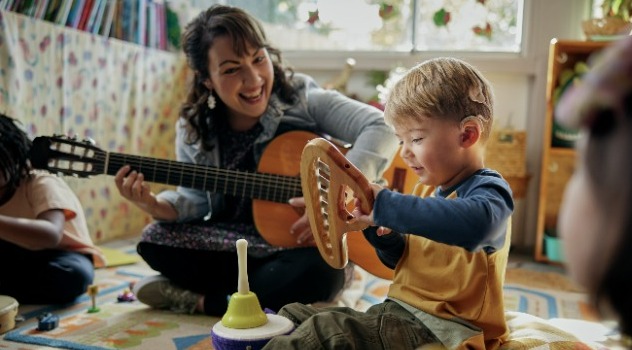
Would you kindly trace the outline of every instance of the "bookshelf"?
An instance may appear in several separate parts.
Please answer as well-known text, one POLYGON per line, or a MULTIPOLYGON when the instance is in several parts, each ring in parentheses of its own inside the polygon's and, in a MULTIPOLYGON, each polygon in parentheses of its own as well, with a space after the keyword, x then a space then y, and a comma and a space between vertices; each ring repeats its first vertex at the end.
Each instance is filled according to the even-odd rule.
POLYGON ((170 6, 168 1, 164 0, 0 0, 0 10, 10 11, 41 20, 93 34, 127 41, 146 47, 169 51, 176 51, 179 47, 180 24, 178 15, 170 6))
POLYGON ((557 264, 564 263, 560 240, 557 236, 557 222, 564 191, 575 167, 575 156, 574 143, 569 143, 565 134, 554 121, 555 102, 568 86, 573 83, 579 83, 584 72, 577 69, 579 63, 589 65, 591 57, 607 46, 610 42, 604 41, 582 41, 553 39, 549 45, 546 108, 544 131, 544 139, 541 169, 536 239, 534 257, 536 261, 557 264), (570 78, 561 79, 565 76, 570 78))

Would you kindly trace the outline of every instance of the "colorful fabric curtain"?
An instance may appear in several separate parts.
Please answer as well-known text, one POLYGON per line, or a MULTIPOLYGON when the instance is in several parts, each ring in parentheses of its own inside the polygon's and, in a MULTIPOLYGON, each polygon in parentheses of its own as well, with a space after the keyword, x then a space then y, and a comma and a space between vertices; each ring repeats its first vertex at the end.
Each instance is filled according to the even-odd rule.
MULTIPOLYGON (((105 151, 168 159, 175 159, 173 147, 174 129, 180 105, 185 98, 188 69, 184 57, 180 54, 147 48, 118 40, 90 34, 10 12, 0 11, 0 111, 21 121, 25 130, 31 137, 57 135, 75 136, 79 140, 92 139, 99 148, 105 151)), ((63 177, 75 191, 83 204, 93 238, 98 242, 128 235, 136 235, 151 219, 119 195, 114 185, 112 176, 101 175, 88 178, 63 177)), ((155 184, 152 189, 156 192, 167 186, 155 184)))

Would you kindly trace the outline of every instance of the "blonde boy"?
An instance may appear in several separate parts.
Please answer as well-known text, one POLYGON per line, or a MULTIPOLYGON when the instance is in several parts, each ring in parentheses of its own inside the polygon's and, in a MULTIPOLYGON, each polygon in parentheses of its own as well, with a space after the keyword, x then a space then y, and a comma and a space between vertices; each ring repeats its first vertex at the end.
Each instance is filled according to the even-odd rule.
POLYGON ((423 345, 440 343, 450 349, 497 349, 508 334, 504 316, 502 288, 510 243, 509 224, 514 205, 510 188, 498 173, 484 167, 484 150, 493 122, 493 97, 490 85, 479 71, 465 62, 452 58, 437 58, 422 63, 411 69, 393 88, 386 105, 385 119, 395 130, 401 145, 400 156, 419 177, 419 184, 412 195, 400 194, 373 184, 375 203, 372 213, 362 213, 358 206, 354 212, 356 219, 371 225, 364 233, 386 265, 396 270, 385 302, 372 306, 365 314, 349 308, 316 309, 302 304, 290 304, 281 309, 280 314, 295 322, 297 328, 291 335, 274 338, 266 348, 289 348, 304 349, 356 347, 362 349, 413 349, 423 345))

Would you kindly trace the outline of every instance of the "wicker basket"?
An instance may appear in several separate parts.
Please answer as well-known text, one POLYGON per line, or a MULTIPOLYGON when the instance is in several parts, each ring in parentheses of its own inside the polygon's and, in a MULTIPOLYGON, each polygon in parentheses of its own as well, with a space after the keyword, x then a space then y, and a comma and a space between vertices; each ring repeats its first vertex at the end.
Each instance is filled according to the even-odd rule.
POLYGON ((582 21, 582 28, 584 33, 589 40, 603 36, 625 35, 629 35, 632 28, 632 23, 621 18, 617 17, 606 17, 604 18, 595 18, 582 21))
POLYGON ((486 167, 497 171, 509 182, 515 198, 521 198, 525 196, 529 177, 526 167, 526 132, 514 130, 493 130, 487 144, 487 148, 485 162, 486 167))

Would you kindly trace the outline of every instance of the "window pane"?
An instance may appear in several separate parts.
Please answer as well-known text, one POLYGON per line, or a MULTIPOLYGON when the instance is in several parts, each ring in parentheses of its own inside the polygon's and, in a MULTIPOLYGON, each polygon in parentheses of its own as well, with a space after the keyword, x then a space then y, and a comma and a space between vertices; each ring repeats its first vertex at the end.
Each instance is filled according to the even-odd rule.
POLYGON ((283 50, 318 51, 360 51, 385 52, 433 51, 476 51, 519 52, 521 47, 523 0, 213 0, 191 0, 194 6, 203 9, 211 3, 221 3, 243 8, 259 19, 264 26, 267 34, 273 45, 283 50))
POLYGON ((227 0, 222 3, 244 8, 259 19, 263 24, 267 34, 274 45, 283 50, 327 51, 331 50, 342 51, 412 51, 411 26, 411 0, 399 0, 387 1, 365 0, 227 0))
POLYGON ((417 10, 416 41, 415 49, 419 51, 482 51, 519 52, 521 45, 523 0, 418 0, 417 10))

